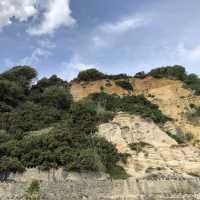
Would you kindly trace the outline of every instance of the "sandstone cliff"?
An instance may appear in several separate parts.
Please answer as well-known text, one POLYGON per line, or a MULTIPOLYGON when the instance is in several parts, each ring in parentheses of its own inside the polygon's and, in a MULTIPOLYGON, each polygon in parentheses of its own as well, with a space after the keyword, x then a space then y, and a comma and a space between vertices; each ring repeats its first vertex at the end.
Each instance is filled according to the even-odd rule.
POLYGON ((115 93, 121 96, 126 95, 132 95, 143 94, 152 102, 158 105, 161 111, 165 114, 173 119, 173 123, 170 123, 166 125, 168 131, 176 131, 176 129, 180 129, 185 133, 192 133, 197 141, 200 139, 200 133, 199 135, 200 127, 200 122, 194 123, 187 119, 187 113, 190 112, 190 104, 200 105, 200 96, 195 96, 191 90, 185 88, 183 83, 181 81, 164 79, 156 79, 150 76, 148 76, 143 79, 133 78, 129 78, 129 82, 133 85, 134 91, 130 93, 127 91, 116 85, 114 80, 101 80, 90 82, 72 83, 71 88, 71 92, 73 96, 76 101, 81 99, 87 96, 92 93, 99 92, 103 89, 103 91, 109 94, 115 93))

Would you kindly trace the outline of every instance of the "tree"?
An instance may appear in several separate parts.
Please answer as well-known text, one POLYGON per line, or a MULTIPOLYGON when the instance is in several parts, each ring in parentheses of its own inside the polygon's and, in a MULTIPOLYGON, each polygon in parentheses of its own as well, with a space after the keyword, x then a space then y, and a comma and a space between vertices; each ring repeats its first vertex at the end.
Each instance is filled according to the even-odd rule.
POLYGON ((15 158, 12 158, 4 157, 0 159, 0 181, 6 181, 10 174, 13 173, 23 173, 25 170, 24 166, 22 165, 20 161, 15 158))
POLYGON ((184 81, 187 75, 186 76, 186 71, 184 67, 179 65, 175 65, 173 66, 162 67, 160 68, 154 69, 151 71, 150 71, 149 75, 150 75, 156 78, 166 78, 179 80, 184 81))
POLYGON ((103 73, 98 71, 99 70, 93 69, 87 69, 89 70, 81 71, 78 75, 77 80, 80 81, 92 81, 104 79, 106 77, 103 73))
POLYGON ((27 66, 16 66, 7 71, 2 74, 1 73, 1 78, 3 78, 16 83, 23 88, 26 93, 28 89, 29 90, 32 83, 33 79, 37 77, 37 73, 35 69, 31 67, 27 66))
POLYGON ((0 107, 3 112, 4 108, 6 110, 10 110, 9 106, 14 107, 16 107, 24 98, 24 93, 23 89, 19 86, 15 84, 15 83, 8 80, 0 80, 0 99, 1 105, 0 107))
POLYGON ((52 86, 45 89, 41 96, 40 103, 43 105, 47 106, 54 107, 61 110, 69 110, 70 107, 72 102, 72 97, 68 89, 63 87, 52 86))

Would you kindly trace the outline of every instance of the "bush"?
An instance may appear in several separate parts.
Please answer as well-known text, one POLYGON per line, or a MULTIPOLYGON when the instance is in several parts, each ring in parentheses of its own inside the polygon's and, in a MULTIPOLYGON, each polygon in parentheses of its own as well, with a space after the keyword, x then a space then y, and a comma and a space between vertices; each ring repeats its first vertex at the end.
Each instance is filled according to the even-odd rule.
POLYGON ((17 109, 10 113, 6 113, 2 115, 1 116, 0 118, 1 124, 0 124, 2 129, 6 129, 8 132, 12 133, 25 132, 37 130, 48 127, 49 126, 53 123, 55 123, 61 120, 62 119, 62 115, 61 111, 57 110, 56 108, 44 106, 41 106, 32 102, 27 102, 22 105, 17 108, 17 109))
POLYGON ((115 81, 116 85, 128 91, 133 91, 133 88, 131 84, 127 81, 116 81, 116 83, 115 81))
POLYGON ((56 108, 60 110, 69 110, 70 107, 72 102, 72 97, 70 93, 66 88, 54 86, 52 86, 45 89, 41 96, 40 102, 37 103, 39 103, 43 105, 43 106, 47 106, 56 108))
POLYGON ((31 67, 27 66, 18 66, 14 67, 0 75, 1 78, 17 83, 17 85, 18 85, 23 88, 26 93, 29 90, 32 83, 32 80, 37 77, 37 73, 35 69, 31 67))
POLYGON ((193 139, 193 135, 190 133, 186 133, 185 135, 182 131, 178 130, 180 131, 176 134, 173 134, 169 132, 167 132, 168 136, 175 140, 178 144, 184 144, 192 140, 193 139))
POLYGON ((140 72, 139 72, 135 74, 134 78, 144 79, 147 75, 144 71, 140 72))
POLYGON ((115 166, 111 168, 106 172, 109 173, 111 178, 114 179, 127 179, 129 176, 123 168, 119 166, 115 166))
POLYGON ((102 73, 95 69, 87 69, 89 70, 82 71, 79 73, 77 79, 76 77, 76 81, 93 81, 100 80, 106 78, 106 76, 102 73))
POLYGON ((10 174, 11 173, 23 173, 25 170, 24 166, 22 165, 20 161, 15 158, 11 158, 3 157, 0 159, 0 181, 6 181, 10 174))
POLYGON ((30 185, 27 191, 27 192, 29 195, 33 195, 35 193, 39 193, 40 189, 40 184, 38 180, 33 180, 30 185))
POLYGON ((139 115, 145 118, 149 118, 153 120, 156 123, 164 123, 171 119, 170 118, 166 116, 160 111, 158 106, 152 103, 145 98, 144 95, 134 96, 125 96, 120 98, 118 95, 109 95, 103 92, 99 93, 95 93, 90 95, 85 99, 92 101, 95 105, 99 105, 105 109, 105 110, 115 112, 120 112, 120 111, 129 113, 139 115))
POLYGON ((177 65, 173 65, 175 66, 160 67, 162 68, 152 69, 154 70, 150 71, 149 75, 150 75, 156 78, 167 78, 171 79, 180 80, 184 81, 187 75, 186 74, 185 68, 181 66, 177 65))
POLYGON ((0 94, 1 110, 4 111, 8 111, 12 110, 12 107, 15 107, 21 103, 24 99, 24 92, 22 88, 17 85, 13 82, 6 80, 0 80, 0 94))
POLYGON ((82 71, 79 73, 76 79, 73 80, 78 82, 85 81, 93 81, 105 79, 110 79, 114 80, 123 79, 127 79, 131 77, 126 74, 109 75, 103 73, 98 71, 97 69, 87 69, 89 70, 82 71))

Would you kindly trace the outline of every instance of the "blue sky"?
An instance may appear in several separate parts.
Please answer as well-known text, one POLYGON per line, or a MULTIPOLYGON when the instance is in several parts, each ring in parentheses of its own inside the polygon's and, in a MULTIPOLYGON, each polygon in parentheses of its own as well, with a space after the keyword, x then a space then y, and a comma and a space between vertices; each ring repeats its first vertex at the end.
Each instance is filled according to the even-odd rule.
POLYGON ((161 66, 177 64, 184 65, 188 71, 200 74, 200 11, 200 0, 70 0, 0 0, 0 71, 3 71, 14 65, 30 65, 35 67, 41 76, 49 76, 55 73, 65 79, 70 80, 81 70, 94 67, 106 73, 127 73, 131 75, 139 71, 148 71, 153 68, 161 66))

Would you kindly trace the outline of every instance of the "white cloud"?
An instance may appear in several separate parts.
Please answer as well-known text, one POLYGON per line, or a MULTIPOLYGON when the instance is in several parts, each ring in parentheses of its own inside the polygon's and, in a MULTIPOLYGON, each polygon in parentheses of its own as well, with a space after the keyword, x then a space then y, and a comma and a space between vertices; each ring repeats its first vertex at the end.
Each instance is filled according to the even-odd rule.
POLYGON ((87 64, 81 61, 81 59, 78 55, 74 55, 76 56, 73 56, 71 60, 68 62, 63 62, 61 65, 61 69, 62 67, 60 74, 58 75, 64 79, 71 80, 78 75, 79 72, 84 70, 94 68, 98 69, 98 67, 96 65, 92 64, 87 64))
POLYGON ((39 35, 50 34, 54 32, 54 31, 62 26, 69 26, 73 25, 76 21, 75 20, 71 15, 70 2, 70 0, 14 0, 0 0, 0 29, 1 29, 5 26, 10 25, 13 23, 13 19, 17 20, 17 21, 21 22, 29 20, 30 17, 38 17, 38 23, 40 24, 37 24, 27 30, 27 32, 33 35, 39 35))
POLYGON ((32 35, 39 35, 50 34, 54 32, 57 29, 62 26, 69 26, 73 25, 76 21, 75 20, 71 15, 70 2, 70 0, 47 0, 47 4, 43 15, 43 18, 39 25, 29 29, 28 32, 32 35))
POLYGON ((119 19, 118 21, 110 23, 106 23, 102 24, 97 27, 93 37, 92 40, 94 46, 100 48, 104 47, 108 47, 116 41, 117 39, 118 38, 124 34, 130 31, 134 31, 136 29, 144 26, 149 23, 149 19, 145 18, 147 17, 139 16, 130 16, 119 19))
POLYGON ((129 16, 129 17, 121 19, 119 21, 112 23, 106 23, 100 26, 99 25, 99 30, 104 33, 109 34, 119 34, 124 33, 128 31, 133 30, 144 25, 146 22, 143 17, 137 17, 129 16))
POLYGON ((37 49, 34 49, 31 55, 23 58, 20 62, 20 64, 25 65, 34 65, 34 63, 38 63, 36 62, 40 61, 41 58, 46 58, 50 56, 51 54, 51 52, 49 50, 40 48, 35 48, 37 49))
POLYGON ((4 26, 12 24, 12 19, 14 18, 19 21, 24 21, 28 20, 29 17, 36 15, 37 11, 35 5, 36 7, 36 0, 1 0, 0 3, 0 28, 1 30, 4 26))

